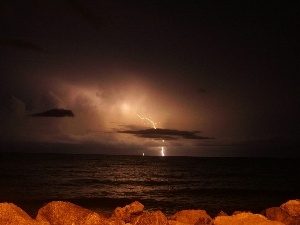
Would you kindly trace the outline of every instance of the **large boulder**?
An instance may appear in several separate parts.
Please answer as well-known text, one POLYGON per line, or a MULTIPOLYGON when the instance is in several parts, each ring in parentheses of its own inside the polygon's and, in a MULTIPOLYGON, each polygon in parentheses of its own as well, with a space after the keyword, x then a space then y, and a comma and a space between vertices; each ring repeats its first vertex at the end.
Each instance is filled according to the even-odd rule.
POLYGON ((295 217, 299 217, 300 215, 300 200, 290 200, 280 206, 281 209, 286 212, 291 216, 295 217))
POLYGON ((289 217, 290 216, 279 207, 272 207, 265 210, 265 216, 270 220, 276 221, 280 221, 286 224, 290 224, 289 217))
MULTIPOLYGON (((49 203, 40 209, 39 210, 36 219, 38 221, 48 222, 52 225, 63 225, 67 224, 78 225, 89 225, 104 224, 108 224, 107 219, 103 216, 95 212, 86 209, 76 205, 69 202, 54 201, 49 203)), ((118 223, 113 223, 116 224, 118 223)))
POLYGON ((133 217, 132 218, 130 222, 131 225, 169 225, 167 218, 161 211, 157 211, 153 212, 144 212, 140 215, 133 217))
POLYGON ((265 215, 268 219, 276 221, 279 221, 285 224, 286 225, 300 225, 300 204, 299 200, 291 200, 283 204, 279 207, 275 207, 269 208, 265 210, 265 215))
POLYGON ((277 221, 273 221, 269 220, 265 217, 259 214, 245 213, 239 213, 239 214, 231 216, 217 216, 214 221, 214 225, 285 225, 282 223, 277 221))
POLYGON ((212 224, 212 218, 207 214, 205 210, 182 210, 169 217, 169 220, 172 220, 187 224, 198 225, 208 225, 212 224))
POLYGON ((144 208, 144 205, 137 201, 135 201, 130 204, 125 206, 126 207, 117 207, 114 211, 112 215, 112 218, 117 218, 124 221, 125 222, 129 222, 131 218, 131 215, 137 215, 142 213, 144 208))
POLYGON ((43 221, 38 222, 31 218, 27 213, 17 206, 12 203, 0 203, 0 224, 7 225, 17 225, 15 224, 22 225, 51 225, 47 222, 43 222, 43 221))

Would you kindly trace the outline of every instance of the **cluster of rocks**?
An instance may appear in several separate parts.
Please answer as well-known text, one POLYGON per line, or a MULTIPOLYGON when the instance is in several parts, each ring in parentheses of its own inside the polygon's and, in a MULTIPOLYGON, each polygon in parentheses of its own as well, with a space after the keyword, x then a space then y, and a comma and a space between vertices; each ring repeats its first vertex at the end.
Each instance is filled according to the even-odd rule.
POLYGON ((213 219, 207 214, 205 210, 183 210, 178 212, 171 216, 166 216, 160 211, 149 212, 144 210, 144 206, 140 203, 136 201, 124 207, 117 207, 112 214, 108 215, 94 212, 69 202, 55 201, 51 202, 40 208, 35 219, 31 218, 27 213, 13 203, 0 203, 0 224, 3 225, 284 225, 300 225, 300 200, 291 200, 278 207, 267 208, 262 214, 255 214, 248 212, 236 212, 230 216, 221 211, 218 216, 213 219))

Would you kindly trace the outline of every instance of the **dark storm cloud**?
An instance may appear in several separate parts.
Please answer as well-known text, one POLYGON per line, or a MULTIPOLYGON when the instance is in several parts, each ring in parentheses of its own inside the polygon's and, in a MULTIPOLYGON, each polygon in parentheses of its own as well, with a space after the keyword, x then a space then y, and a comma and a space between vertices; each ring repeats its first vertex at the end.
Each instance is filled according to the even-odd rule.
POLYGON ((39 45, 30 41, 28 41, 23 39, 13 38, 6 38, 0 37, 0 45, 5 46, 16 48, 23 50, 29 50, 37 52, 44 53, 45 51, 45 49, 39 45))
POLYGON ((53 109, 43 112, 29 115, 32 117, 74 117, 74 113, 70 110, 62 109, 53 109))
POLYGON ((158 129, 151 128, 153 129, 136 130, 132 130, 118 131, 118 133, 123 133, 132 134, 138 137, 146 138, 163 139, 168 140, 173 139, 177 139, 181 138, 186 139, 213 139, 210 137, 206 137, 197 135, 198 132, 199 134, 199 131, 195 131, 191 132, 189 131, 185 131, 169 129, 164 129, 156 128, 158 129))

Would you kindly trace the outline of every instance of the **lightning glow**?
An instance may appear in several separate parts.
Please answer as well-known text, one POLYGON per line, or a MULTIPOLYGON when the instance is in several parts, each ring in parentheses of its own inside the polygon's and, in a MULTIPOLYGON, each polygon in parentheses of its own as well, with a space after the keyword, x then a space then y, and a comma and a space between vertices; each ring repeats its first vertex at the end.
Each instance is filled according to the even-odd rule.
POLYGON ((156 123, 154 122, 150 119, 146 117, 142 117, 138 114, 136 115, 142 120, 146 120, 150 122, 151 123, 153 128, 156 129, 156 123))
POLYGON ((161 147, 161 156, 165 156, 165 152, 164 147, 161 147))
MULTIPOLYGON (((156 123, 150 119, 146 117, 142 117, 138 114, 136 115, 142 120, 146 120, 151 123, 153 128, 156 129, 157 129, 156 124, 158 123, 156 123)), ((165 156, 165 150, 164 146, 159 147, 161 148, 161 152, 160 150, 161 156, 165 156)), ((164 142, 164 140, 161 141, 164 142)), ((144 157, 144 152, 143 155, 144 157)))

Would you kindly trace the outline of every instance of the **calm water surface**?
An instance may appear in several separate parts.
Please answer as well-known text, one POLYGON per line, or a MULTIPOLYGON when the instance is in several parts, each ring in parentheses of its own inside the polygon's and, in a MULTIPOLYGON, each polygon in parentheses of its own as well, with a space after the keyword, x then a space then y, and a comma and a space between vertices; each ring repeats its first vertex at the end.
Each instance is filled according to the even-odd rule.
POLYGON ((111 211, 118 206, 123 206, 136 200, 144 204, 146 210, 161 210, 168 215, 182 209, 205 209, 212 217, 221 210, 230 213, 236 210, 244 210, 258 212, 268 207, 277 206, 290 199, 300 198, 300 171, 298 159, 254 158, 216 158, 182 157, 118 156, 94 155, 42 154, 7 154, 1 153, 0 166, 0 202, 13 202, 32 215, 45 203, 54 200, 65 200, 99 212, 111 211))

